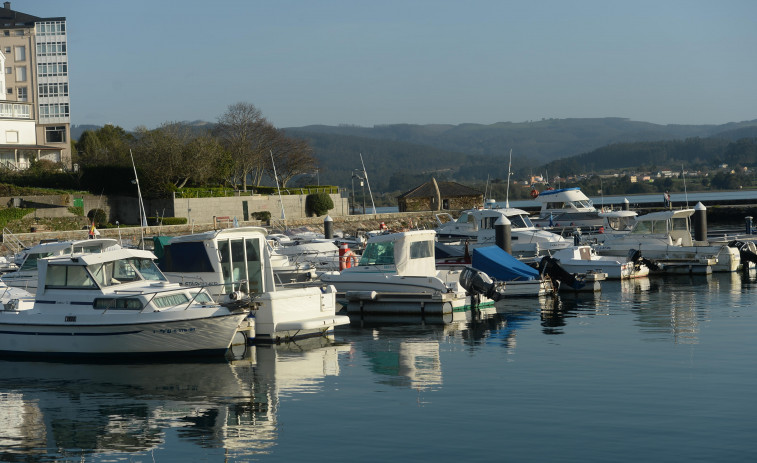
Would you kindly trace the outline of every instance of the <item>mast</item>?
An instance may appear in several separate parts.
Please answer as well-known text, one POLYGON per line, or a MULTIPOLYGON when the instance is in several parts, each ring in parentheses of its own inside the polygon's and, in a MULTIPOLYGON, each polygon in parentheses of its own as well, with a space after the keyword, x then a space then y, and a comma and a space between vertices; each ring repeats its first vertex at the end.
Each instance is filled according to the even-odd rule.
POLYGON ((270 151, 274 173, 274 176, 278 193, 281 211, 281 218, 284 222, 285 229, 287 228, 286 223, 286 218, 283 203, 279 186, 279 182, 277 176, 274 159, 273 154, 271 149, 270 151))
POLYGON ((509 208, 509 191, 510 183, 511 169, 512 153, 512 149, 510 149, 509 157, 508 172, 507 180, 506 195, 506 208, 509 208))
POLYGON ((137 173, 134 161, 133 156, 132 150, 130 148, 130 155, 135 177, 134 183, 136 184, 138 191, 138 199, 139 207, 140 223, 141 237, 142 247, 144 250, 144 228, 147 227, 146 214, 144 209, 144 205, 140 187, 137 173))

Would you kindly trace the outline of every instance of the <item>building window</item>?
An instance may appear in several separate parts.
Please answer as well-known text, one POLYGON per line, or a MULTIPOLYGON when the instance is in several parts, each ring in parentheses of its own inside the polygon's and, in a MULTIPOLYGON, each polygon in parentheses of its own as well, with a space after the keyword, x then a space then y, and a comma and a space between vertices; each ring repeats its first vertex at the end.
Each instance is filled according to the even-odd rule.
POLYGON ((27 87, 18 87, 17 90, 17 100, 20 101, 28 101, 28 91, 27 87))
POLYGON ((61 117, 69 117, 69 103, 56 103, 54 104, 40 104, 40 117, 46 117, 50 118, 61 117))
POLYGON ((18 61, 26 61, 25 46, 16 46, 15 49, 15 60, 18 61))
POLYGON ((44 83, 39 85, 39 95, 42 99, 42 97, 55 97, 68 96, 68 83, 44 83))
POLYGON ((11 87, 12 88, 7 88, 7 89, 6 93, 9 94, 13 94, 13 88, 11 87))
POLYGON ((24 82, 27 80, 27 76, 26 67, 24 66, 17 66, 16 69, 16 81, 19 82, 24 82))
POLYGON ((5 54, 10 54, 11 52, 11 47, 7 46, 5 48, 5 54))
POLYGON ((4 30, 4 36, 10 36, 10 31, 8 30, 4 30))
POLYGON ((57 126, 53 127, 45 127, 45 137, 46 143, 62 143, 66 142, 66 133, 65 126, 57 126))
POLYGON ((20 29, 18 30, 16 30, 15 33, 16 36, 23 36, 24 34, 24 30, 20 29))
POLYGON ((66 42, 44 42, 37 44, 37 56, 66 56, 66 42))
POLYGON ((12 74, 13 71, 11 70, 14 68, 10 67, 6 67, 6 74, 12 74))
POLYGON ((58 62, 54 63, 38 63, 38 77, 66 76, 67 76, 67 63, 63 62, 58 62))
POLYGON ((36 35, 40 36, 61 35, 65 35, 66 31, 65 22, 59 21, 51 21, 47 22, 40 22, 36 23, 36 35))

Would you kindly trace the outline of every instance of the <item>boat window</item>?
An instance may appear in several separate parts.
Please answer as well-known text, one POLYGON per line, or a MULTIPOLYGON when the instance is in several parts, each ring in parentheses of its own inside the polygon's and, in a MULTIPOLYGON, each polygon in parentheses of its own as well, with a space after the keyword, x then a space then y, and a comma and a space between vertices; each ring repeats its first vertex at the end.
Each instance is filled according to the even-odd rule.
POLYGON ((48 257, 52 255, 52 253, 37 253, 29 254, 19 269, 19 271, 37 270, 37 263, 38 259, 48 257))
MULTIPOLYGON (((231 240, 232 280, 234 283, 239 282, 243 282, 247 280, 246 261, 244 251, 244 240, 239 239, 235 240, 231 240)), ((247 288, 242 287, 241 290, 247 291, 247 288)))
POLYGON ((675 231, 687 231, 688 229, 688 219, 686 218, 673 218, 672 221, 672 230, 675 231))
POLYGON ((433 257, 433 253, 434 245, 432 241, 420 241, 418 242, 414 242, 410 244, 410 258, 413 259, 433 257))
POLYGON ((633 234, 648 234, 652 233, 652 221, 638 221, 635 226, 630 233, 633 234))
POLYGON ((492 229, 494 228, 494 224, 498 218, 499 217, 483 217, 481 221, 481 228, 484 229, 492 229))
POLYGON ((171 272, 213 273, 214 270, 203 242, 182 242, 178 243, 172 243, 164 248, 164 256, 161 265, 162 271, 171 272))
POLYGON ((223 281, 225 285, 230 285, 231 281, 231 262, 230 249, 228 241, 218 241, 218 250, 221 266, 222 271, 223 281))
POLYGON ((103 250, 101 245, 95 245, 97 246, 82 244, 84 245, 74 246, 72 247, 73 253, 90 254, 95 253, 99 253, 103 250))
POLYGON ((134 298, 96 298, 93 302, 93 308, 98 309, 115 309, 138 310, 142 310, 143 305, 141 300, 134 298))
POLYGON ((130 258, 129 261, 137 270, 145 280, 156 281, 166 281, 165 277, 157 267, 152 259, 148 258, 130 258))
POLYGON ((162 308, 184 304, 189 302, 189 298, 183 293, 174 294, 156 297, 153 299, 154 303, 158 308, 162 308))
POLYGON ((245 249, 247 258, 248 280, 249 288, 247 288, 249 293, 260 293, 262 290, 262 270, 260 248, 260 240, 256 239, 245 239, 245 249))
POLYGON ((520 228, 531 227, 534 225, 530 221, 527 216, 520 214, 522 215, 517 215, 509 216, 508 218, 511 223, 511 228, 520 228))
POLYGON ((115 265, 114 262, 107 262, 105 263, 89 265, 87 267, 98 285, 102 287, 122 283, 118 280, 113 278, 113 270, 115 265))
POLYGON ((199 303, 212 303, 213 301, 209 294, 208 293, 203 291, 203 292, 198 293, 195 297, 195 301, 199 303))
POLYGON ((561 202, 550 202, 548 203, 547 204, 547 209, 561 209, 565 208, 565 203, 561 202))
POLYGON ((467 223, 471 220, 468 219, 471 217, 467 212, 463 212, 457 220, 458 223, 467 223))
POLYGON ((665 234, 668 232, 667 227, 667 220, 658 220, 660 221, 655 221, 653 222, 653 226, 652 233, 657 234, 665 234))
POLYGON ((97 289, 94 281, 83 266, 59 265, 48 265, 45 283, 45 288, 62 289, 97 289))
POLYGON ((362 255, 358 265, 362 266, 365 265, 394 265, 394 242, 380 242, 378 243, 368 243, 362 255))

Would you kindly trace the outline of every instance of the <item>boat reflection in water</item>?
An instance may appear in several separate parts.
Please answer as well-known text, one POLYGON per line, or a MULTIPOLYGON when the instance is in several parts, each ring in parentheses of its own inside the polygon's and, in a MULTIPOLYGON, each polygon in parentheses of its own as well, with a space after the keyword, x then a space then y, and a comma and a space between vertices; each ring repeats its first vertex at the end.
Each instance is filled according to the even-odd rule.
POLYGON ((317 392, 326 376, 339 374, 338 354, 350 346, 336 345, 324 338, 314 338, 301 351, 303 343, 294 345, 249 347, 244 357, 230 362, 198 363, 90 364, 0 361, 3 374, 0 380, 0 419, 4 424, 0 433, 0 461, 16 461, 66 456, 71 458, 97 454, 130 454, 151 453, 170 452, 172 461, 191 461, 198 448, 218 448, 218 455, 241 456, 268 453, 278 435, 277 414, 279 396, 284 393, 317 392), (193 445, 179 445, 171 439, 187 442, 193 445))

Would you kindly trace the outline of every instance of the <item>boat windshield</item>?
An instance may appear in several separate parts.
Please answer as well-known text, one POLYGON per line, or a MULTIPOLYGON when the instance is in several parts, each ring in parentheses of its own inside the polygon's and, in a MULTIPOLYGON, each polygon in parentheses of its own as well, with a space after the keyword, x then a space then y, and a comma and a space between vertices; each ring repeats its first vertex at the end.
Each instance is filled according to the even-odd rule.
POLYGON ((394 242, 377 242, 375 243, 368 243, 362 255, 358 265, 360 266, 377 265, 394 265, 394 242))
POLYGON ((527 215, 524 214, 514 215, 508 216, 508 218, 511 223, 511 229, 520 228, 529 228, 533 227, 533 223, 530 220, 527 215))
POLYGON ((45 252, 43 253, 36 253, 28 254, 26 258, 19 269, 19 271, 27 271, 32 270, 37 271, 37 261, 42 258, 48 257, 54 254, 51 252, 45 252))
POLYGON ((157 268, 152 260, 148 258, 130 258, 120 260, 89 265, 87 268, 97 283, 100 287, 114 285, 143 280, 160 281, 166 280, 162 273, 157 268))
POLYGON ((667 220, 644 220, 642 221, 638 221, 630 233, 633 234, 667 234, 667 220))
POLYGON ((457 220, 457 223, 467 223, 473 221, 471 220, 470 219, 471 215, 469 213, 465 212, 463 212, 457 220))

